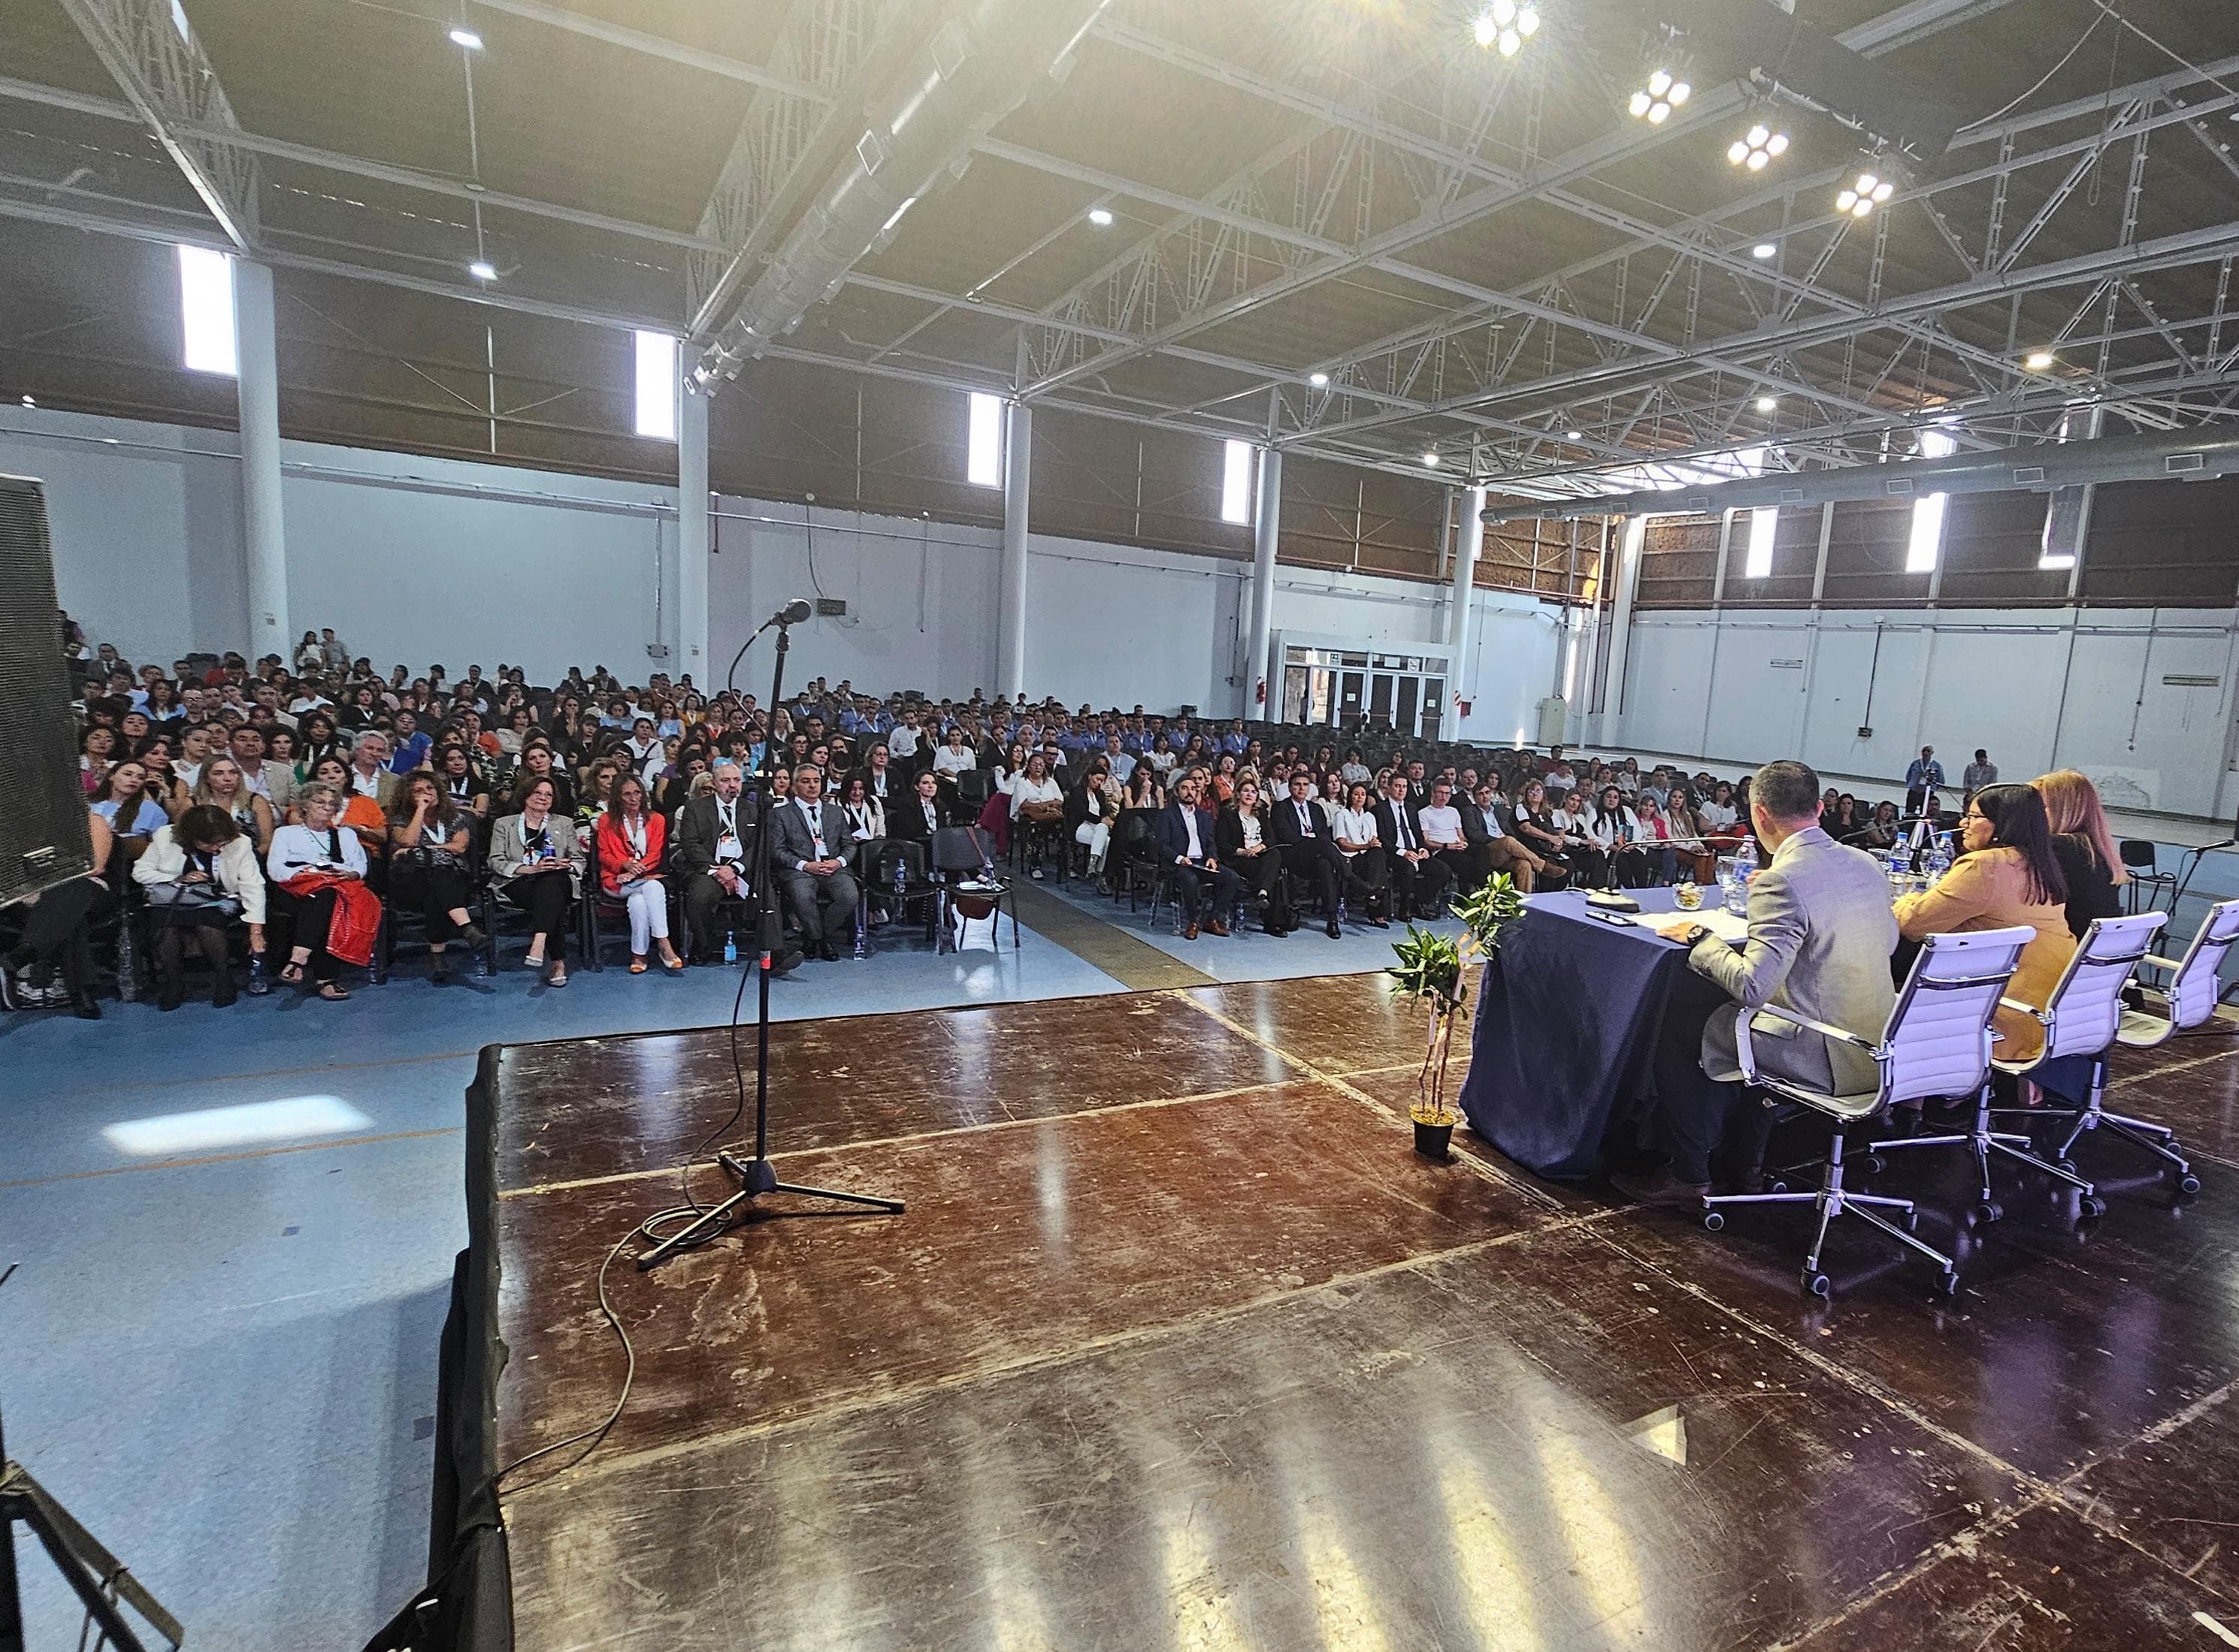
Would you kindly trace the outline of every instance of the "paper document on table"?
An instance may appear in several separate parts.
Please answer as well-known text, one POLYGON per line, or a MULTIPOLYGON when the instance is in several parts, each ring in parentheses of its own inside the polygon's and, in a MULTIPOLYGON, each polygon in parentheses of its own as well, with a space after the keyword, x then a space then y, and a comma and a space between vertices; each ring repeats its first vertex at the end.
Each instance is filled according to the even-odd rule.
POLYGON ((1709 930, 1720 939, 1731 943, 1739 943, 1746 939, 1748 926, 1745 916, 1719 909, 1711 909, 1686 912, 1666 912, 1644 913, 1630 920, 1644 927, 1654 928, 1676 917, 1686 917, 1709 930))

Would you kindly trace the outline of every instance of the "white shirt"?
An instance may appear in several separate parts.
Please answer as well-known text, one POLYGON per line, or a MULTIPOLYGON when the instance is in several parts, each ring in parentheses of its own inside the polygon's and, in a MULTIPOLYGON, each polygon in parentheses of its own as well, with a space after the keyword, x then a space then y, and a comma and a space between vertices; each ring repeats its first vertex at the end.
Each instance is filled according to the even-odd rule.
POLYGON ((1349 857, 1361 851, 1345 848, 1347 843, 1364 845, 1375 841, 1378 836, 1377 822, 1372 811, 1354 812, 1349 808, 1340 807, 1334 816, 1333 831, 1340 850, 1349 857))
POLYGON ((1193 861, 1204 859, 1203 849, 1199 837, 1197 811, 1193 807, 1183 806, 1182 812, 1187 839, 1188 859, 1193 861))
POLYGON ((366 853, 355 831, 337 826, 322 834, 306 825, 289 825, 278 827, 267 856, 267 869, 274 883, 283 883, 306 868, 342 866, 362 878, 367 871, 366 853))
POLYGON ((887 743, 890 755, 894 758, 906 759, 915 755, 919 743, 919 732, 905 725, 897 725, 887 734, 887 743))
POLYGON ((1425 806, 1419 810, 1418 816, 1425 842, 1433 847, 1457 847, 1465 844, 1459 811, 1450 804, 1445 806, 1425 806))
POLYGON ((944 745, 934 751, 931 766, 936 774, 953 774, 977 768, 976 755, 970 747, 960 745, 953 747, 944 745))
POLYGON ((714 800, 719 833, 714 857, 717 864, 738 866, 743 860, 742 845, 736 831, 737 802, 717 796, 714 800))
POLYGON ((387 772, 385 763, 377 766, 370 775, 353 766, 349 772, 349 782, 353 793, 358 795, 377 799, 381 775, 387 772))
POLYGON ((1244 846, 1247 850, 1256 850, 1260 846, 1262 839, 1262 830, 1260 822, 1257 815, 1239 814, 1244 846))
POLYGON ((1032 803, 1062 802, 1063 793, 1058 783, 1050 779, 1037 782, 1028 779, 1022 772, 1013 779, 1010 792, 1013 801, 1013 816, 1014 819, 1021 815, 1026 806, 1032 803))
POLYGON ((236 759, 237 766, 241 767, 245 787, 270 801, 271 797, 269 780, 264 772, 264 763, 261 760, 253 773, 246 764, 239 764, 236 759))

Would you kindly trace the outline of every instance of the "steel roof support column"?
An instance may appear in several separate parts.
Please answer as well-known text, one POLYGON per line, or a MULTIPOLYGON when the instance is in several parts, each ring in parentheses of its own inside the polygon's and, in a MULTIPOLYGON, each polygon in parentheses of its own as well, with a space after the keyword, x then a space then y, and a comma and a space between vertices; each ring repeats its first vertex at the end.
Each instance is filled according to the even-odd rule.
POLYGON ((1251 621, 1241 695, 1241 715, 1257 719, 1270 715, 1266 704, 1273 664, 1270 659, 1272 633, 1272 620, 1280 519, 1282 453, 1270 446, 1259 451, 1258 491, 1254 515, 1254 554, 1252 588, 1251 621))
POLYGON ((695 389, 680 371, 677 408, 679 534, 678 655, 674 670, 690 673, 694 688, 704 695, 714 692, 709 681, 709 576, 711 547, 708 398, 695 389))
POLYGON ((253 662, 269 654, 292 661, 294 635, 290 627, 282 501, 282 481, 277 401, 276 339, 272 271, 266 266, 243 259, 234 259, 233 279, 249 625, 245 655, 253 662))
POLYGON ((1015 401, 1008 404, 1005 449, 1005 507, 1001 543, 996 693, 1016 701, 1025 692, 1030 477, 1032 461, 1032 410, 1026 403, 1015 401))
POLYGON ((1625 521, 1607 654, 1608 666, 1599 728, 1599 744, 1607 748, 1618 745, 1623 707, 1630 631, 1649 518, 1636 514, 1625 521))
POLYGON ((1449 603, 1447 637, 1451 655, 1446 686, 1455 708, 1457 730, 1460 726, 1461 706, 1469 699, 1471 684, 1472 611, 1475 574, 1482 552, 1485 533, 1482 514, 1485 505, 1486 489, 1481 486, 1470 488, 1462 501, 1463 515, 1449 603))

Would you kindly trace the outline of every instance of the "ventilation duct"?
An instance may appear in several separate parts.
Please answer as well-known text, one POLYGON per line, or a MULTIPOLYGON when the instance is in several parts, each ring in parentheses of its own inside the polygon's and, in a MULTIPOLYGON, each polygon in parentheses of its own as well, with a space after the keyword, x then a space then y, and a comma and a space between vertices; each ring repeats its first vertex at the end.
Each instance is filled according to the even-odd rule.
MULTIPOLYGON (((792 331, 812 306, 836 293, 854 265, 893 235, 912 205, 962 168, 976 143, 1064 70, 1076 44, 1111 0, 958 0, 937 12, 938 20, 893 81, 871 95, 860 136, 842 150, 835 169, 693 370, 701 388, 731 378, 765 345, 792 331)), ((920 15, 930 7, 910 7, 901 12, 920 15)))
POLYGON ((1655 491, 1497 506, 1483 513, 1487 525, 1517 521, 1692 514, 1929 494, 2016 491, 2047 492, 2068 485, 2176 478, 2197 481, 2239 473, 2239 422, 1928 459, 1744 479, 1686 492, 1655 491))

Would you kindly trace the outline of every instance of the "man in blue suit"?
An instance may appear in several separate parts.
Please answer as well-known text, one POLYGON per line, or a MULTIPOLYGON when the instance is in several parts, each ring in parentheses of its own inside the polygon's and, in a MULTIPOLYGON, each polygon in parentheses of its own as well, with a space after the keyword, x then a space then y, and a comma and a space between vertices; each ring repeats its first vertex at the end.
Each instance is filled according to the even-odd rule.
POLYGON ((1333 939, 1342 935, 1337 917, 1339 892, 1345 875, 1345 861, 1312 794, 1312 780, 1306 768, 1300 766, 1289 776, 1289 798, 1274 805, 1269 813, 1268 834, 1281 853, 1287 872, 1312 881, 1326 914, 1325 933, 1333 939))
POLYGON ((1156 837, 1173 879, 1186 919, 1184 939, 1194 940, 1199 934, 1199 912, 1207 890, 1211 892, 1213 914, 1202 926, 1216 937, 1229 935, 1225 919, 1240 897, 1244 883, 1236 872, 1219 863, 1214 854, 1214 815, 1199 806, 1199 782, 1193 775, 1177 782, 1173 799, 1161 811, 1156 824, 1156 837))

